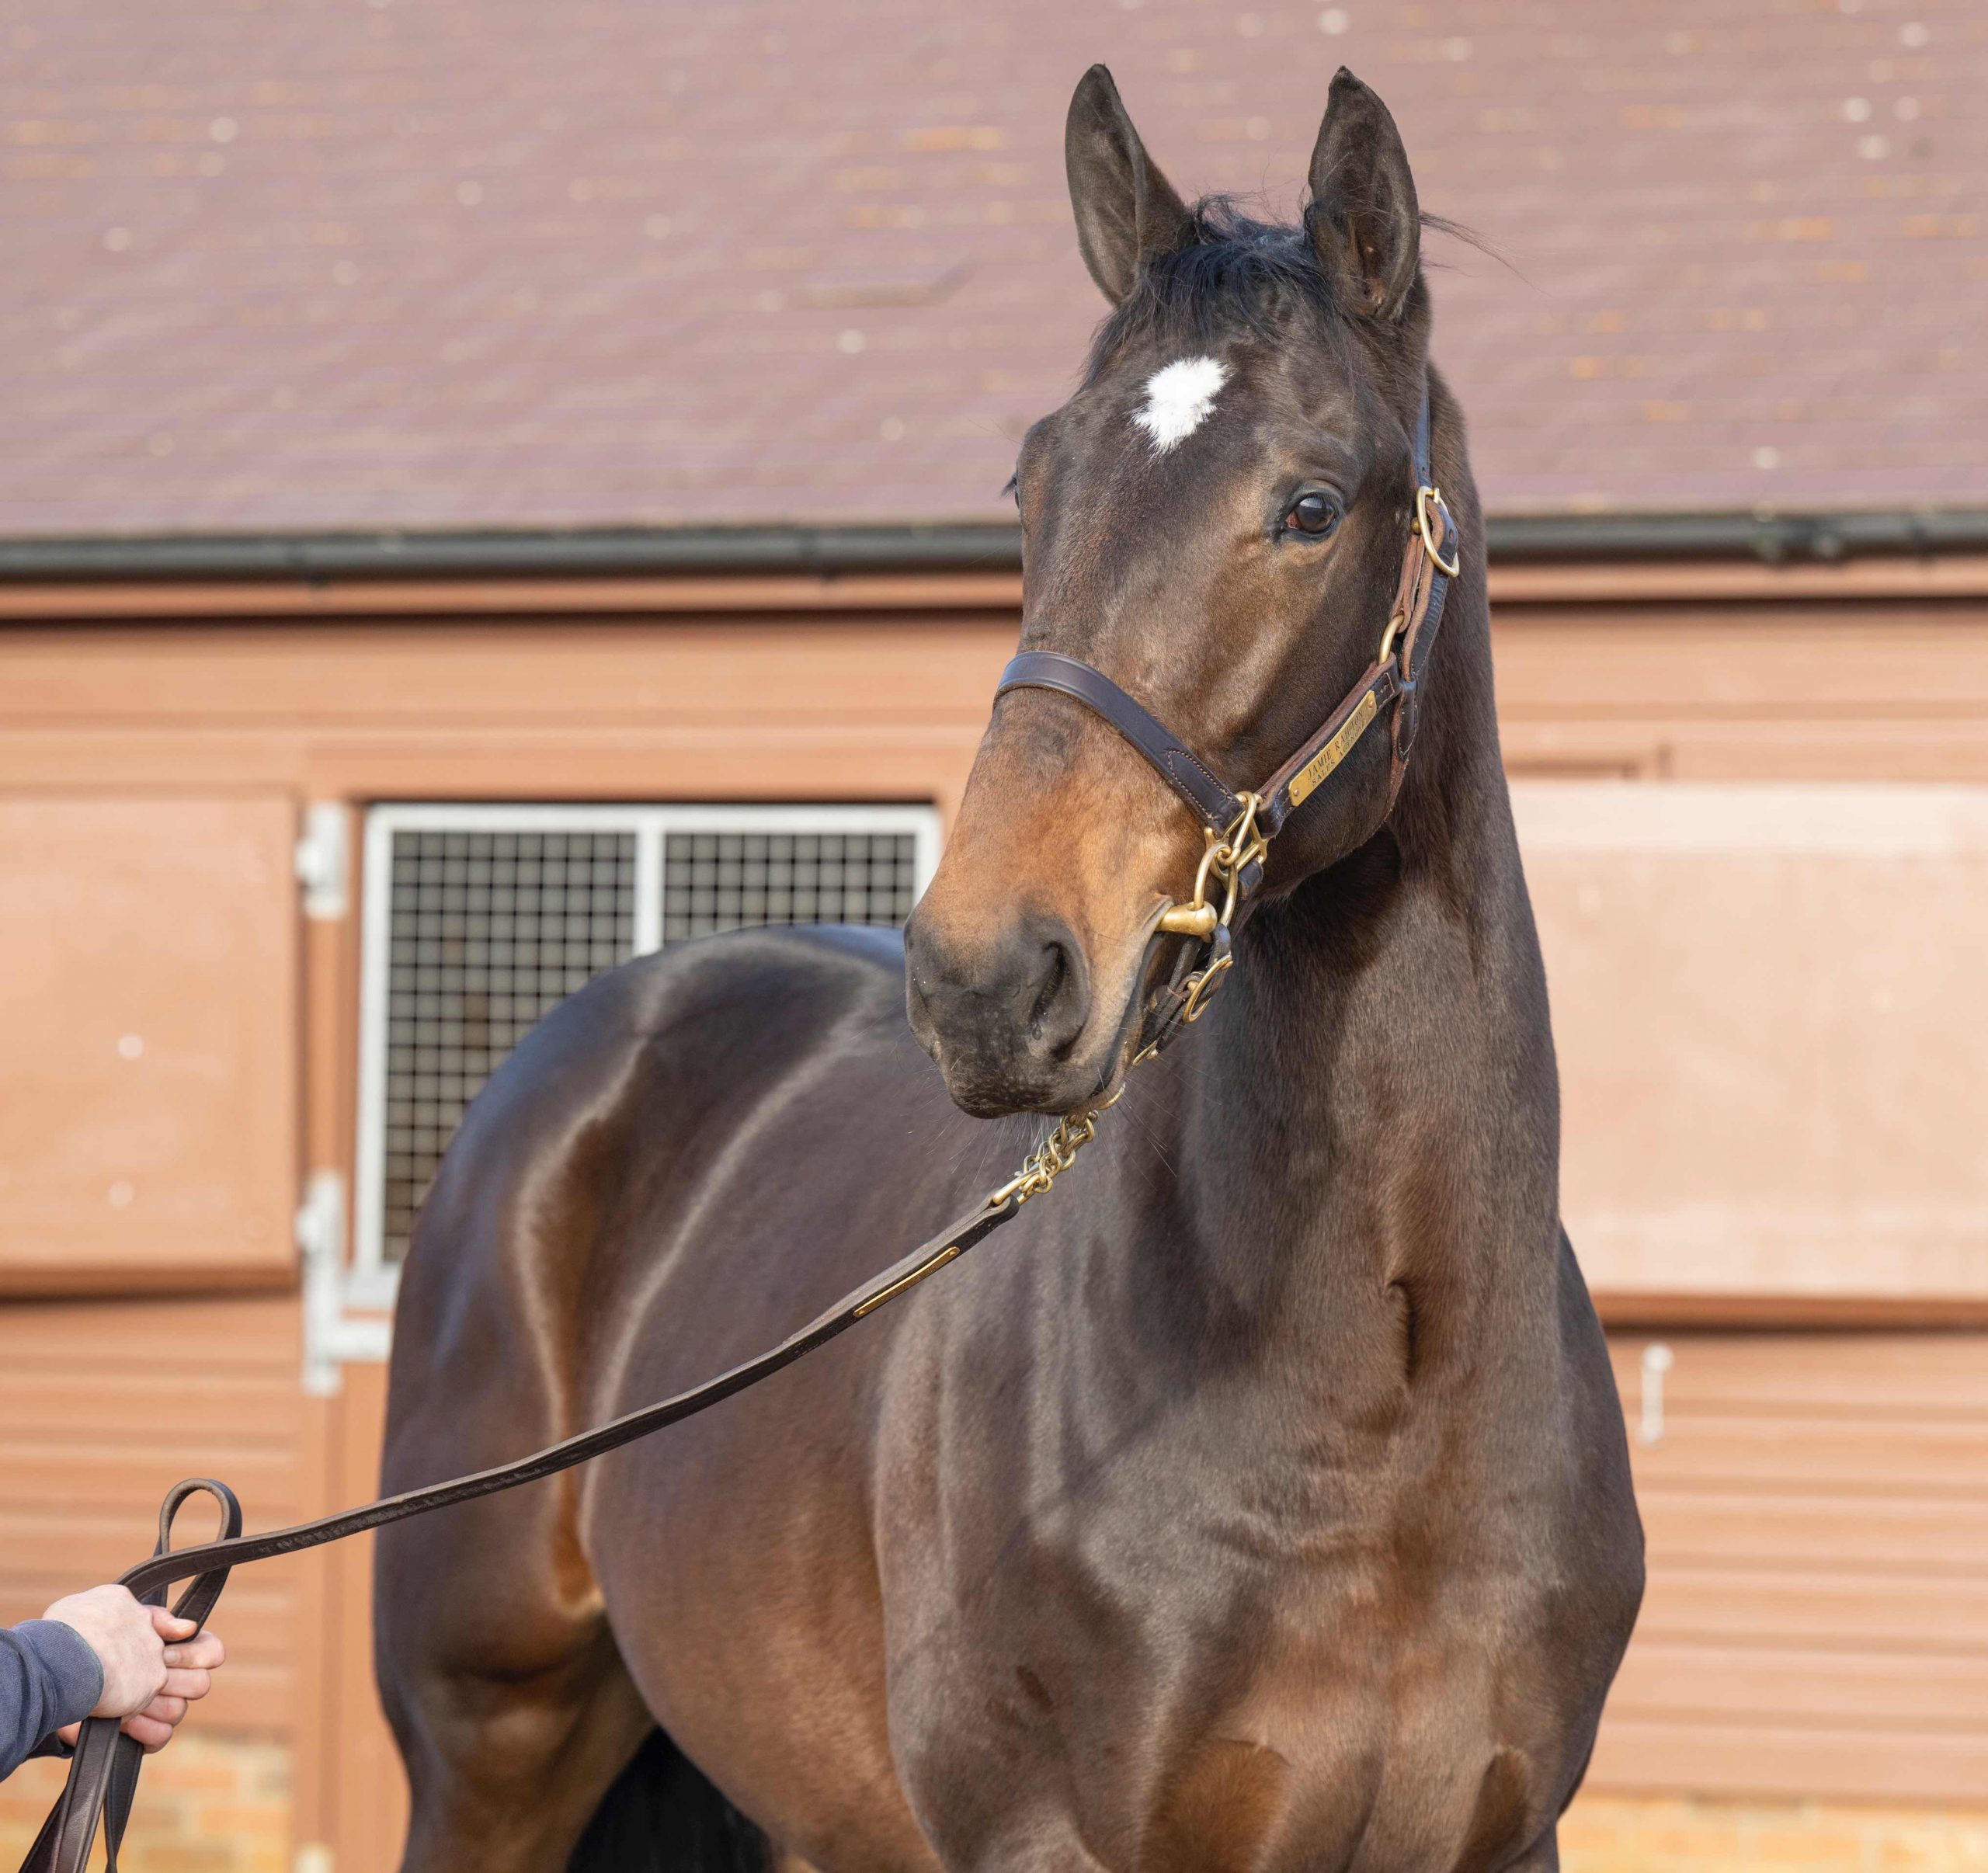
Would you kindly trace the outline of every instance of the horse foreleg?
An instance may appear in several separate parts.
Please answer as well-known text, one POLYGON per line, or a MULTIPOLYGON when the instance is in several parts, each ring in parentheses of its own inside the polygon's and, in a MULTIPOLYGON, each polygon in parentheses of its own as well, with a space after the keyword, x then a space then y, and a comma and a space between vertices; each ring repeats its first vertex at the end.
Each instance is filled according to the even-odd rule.
POLYGON ((565 1867, 596 1809, 654 1724, 603 1633, 606 1656, 579 1656, 554 1667, 517 1673, 463 1664, 424 1671, 417 1686, 405 1685, 394 1714, 409 1776, 413 1803, 402 1873, 543 1873, 565 1867))
POLYGON ((1517 1857, 1502 1864, 1498 1873, 1559 1873, 1560 1862, 1557 1846, 1557 1828, 1549 1830, 1517 1857))

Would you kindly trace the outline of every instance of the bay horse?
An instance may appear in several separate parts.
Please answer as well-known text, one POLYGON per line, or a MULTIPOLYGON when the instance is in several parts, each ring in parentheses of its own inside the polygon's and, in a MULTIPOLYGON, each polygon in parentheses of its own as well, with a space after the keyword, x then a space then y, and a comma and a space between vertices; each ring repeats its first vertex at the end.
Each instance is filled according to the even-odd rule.
POLYGON ((1284 761, 1373 655, 1417 504, 1413 434, 1424 399, 1462 558, 1398 799, 1384 733, 1354 745, 1325 804, 1274 843, 1222 995, 1182 1045, 1128 1075, 1164 943, 1155 931, 1202 847, 1168 787, 1093 711, 1041 686, 999 697, 937 874, 905 931, 742 933, 631 963, 573 996, 525 1041, 474 1105, 426 1203, 398 1305, 384 1472, 393 1489, 495 1462, 699 1380, 773 1340, 1013 1170, 1041 1122, 1124 1093, 1087 1155, 992 1244, 829 1348, 691 1423, 554 1481, 386 1531, 377 1555, 377 1671, 412 1790, 404 1868, 851 1873, 1419 1873, 1548 1868, 1642 1592, 1642 1537, 1605 1343, 1558 1216, 1558 1092, 1545 989, 1496 733, 1481 522, 1457 406, 1432 368, 1416 188, 1392 116, 1348 72, 1333 79, 1300 227, 1263 224, 1217 199, 1190 210, 1150 160, 1103 67, 1077 89, 1065 147, 1081 252, 1111 306, 1076 394, 1027 433, 1015 479, 1025 539, 1023 648, 1083 659, 1170 723, 1209 771, 1242 785, 1284 761))

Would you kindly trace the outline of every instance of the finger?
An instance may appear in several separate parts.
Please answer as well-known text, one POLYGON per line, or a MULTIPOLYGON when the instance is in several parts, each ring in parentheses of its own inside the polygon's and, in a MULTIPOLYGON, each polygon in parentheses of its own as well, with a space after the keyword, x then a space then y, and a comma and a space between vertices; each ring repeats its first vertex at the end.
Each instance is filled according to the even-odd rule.
POLYGON ((155 1697, 139 1711, 133 1715, 172 1728, 177 1725, 185 1717, 188 1701, 182 1698, 162 1694, 155 1697))
POLYGON ((61 1741, 73 1749, 78 1743, 80 1732, 80 1723, 71 1723, 60 1729, 56 1733, 61 1741))
POLYGON ((148 1754, 155 1753, 171 1739, 173 1734, 173 1726, 156 1721, 143 1713, 125 1718, 122 1725, 123 1732, 141 1743, 148 1754))
POLYGON ((153 1626, 158 1636, 168 1641, 178 1641, 189 1638, 200 1629, 196 1621, 176 1618, 163 1607, 150 1608, 153 1626))
POLYGON ((180 1669, 168 1670, 160 1694, 186 1701, 197 1700, 207 1695, 211 1686, 210 1674, 204 1670, 180 1669))
POLYGON ((185 1666, 212 1670, 225 1661, 225 1649, 218 1635, 204 1631, 189 1640, 165 1647, 163 1660, 169 1668, 185 1666))

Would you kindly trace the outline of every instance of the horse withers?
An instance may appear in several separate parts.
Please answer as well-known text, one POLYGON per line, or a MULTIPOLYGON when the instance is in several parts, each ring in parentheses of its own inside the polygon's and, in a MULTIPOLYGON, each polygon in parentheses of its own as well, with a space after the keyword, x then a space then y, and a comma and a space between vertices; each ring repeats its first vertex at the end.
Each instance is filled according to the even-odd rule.
POLYGON ((1167 952, 1156 919, 1194 875, 1202 832, 1150 766, 1079 701, 1039 687, 1000 697, 939 872, 905 931, 742 933, 636 962, 589 985, 532 1034, 474 1104, 422 1215, 396 1324, 386 1476, 396 1488, 499 1460, 691 1383, 774 1339, 1012 1172, 1041 1121, 1123 1092, 1086 1158, 992 1242, 854 1333, 693 1422, 551 1482, 387 1531, 377 1564, 378 1670, 412 1786, 405 1869, 819 1869, 821 1873, 1383 1873, 1548 1867, 1642 1593, 1642 1541, 1604 1342, 1557 1215, 1558 1096, 1545 984, 1497 746, 1479 516, 1458 409, 1430 367, 1417 197, 1393 120, 1349 73, 1333 80, 1302 227, 1263 225, 1217 200, 1187 207, 1149 158, 1101 67, 1078 87, 1066 150, 1083 255, 1112 306, 1077 394, 1028 433, 1016 476, 1026 544, 1023 646, 1081 659, 1141 700, 1231 787, 1254 786, 1298 749, 1376 654, 1417 505, 1412 433, 1424 399, 1462 559, 1398 798, 1381 728, 1354 743, 1331 787, 1273 843, 1222 995, 1178 1046, 1128 1075, 1167 952))

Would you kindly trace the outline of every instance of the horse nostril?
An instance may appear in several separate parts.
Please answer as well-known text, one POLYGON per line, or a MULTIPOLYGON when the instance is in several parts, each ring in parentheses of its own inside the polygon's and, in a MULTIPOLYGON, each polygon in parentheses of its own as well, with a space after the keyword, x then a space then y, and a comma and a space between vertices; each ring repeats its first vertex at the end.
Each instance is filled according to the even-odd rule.
POLYGON ((1082 950, 1065 930, 1042 939, 1037 960, 1036 992, 1027 1023, 1032 1036, 1042 1048, 1052 1053, 1066 1052, 1082 1033, 1088 1017, 1090 1004, 1082 950))
POLYGON ((1030 1021, 1031 1027, 1040 1027, 1064 985, 1068 975, 1066 954, 1062 943, 1052 941, 1044 947, 1044 954, 1048 961, 1030 1021))

